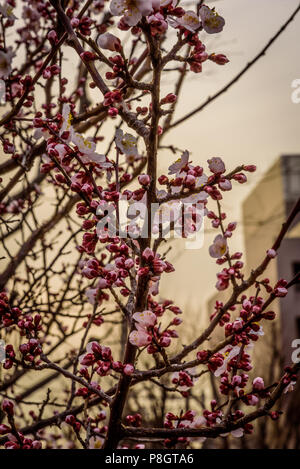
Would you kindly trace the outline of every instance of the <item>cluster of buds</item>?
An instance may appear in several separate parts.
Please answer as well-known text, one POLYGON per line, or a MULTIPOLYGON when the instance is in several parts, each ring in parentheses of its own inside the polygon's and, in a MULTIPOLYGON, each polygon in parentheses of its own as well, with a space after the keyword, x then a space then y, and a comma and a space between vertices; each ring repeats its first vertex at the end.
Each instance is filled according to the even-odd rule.
POLYGON ((32 363, 39 364, 39 359, 36 363, 35 361, 36 357, 40 356, 42 352, 42 347, 38 339, 31 338, 27 343, 26 343, 19 345, 19 349, 22 355, 23 360, 32 364, 32 363))
POLYGON ((88 367, 93 366, 96 372, 101 376, 105 376, 109 374, 111 370, 113 361, 112 353, 110 347, 102 346, 96 342, 90 342, 86 348, 87 352, 79 357, 79 362, 84 368, 88 367))
POLYGON ((20 335, 23 336, 30 336, 35 337, 39 334, 37 333, 42 330, 41 317, 41 315, 37 314, 34 317, 29 314, 25 314, 18 322, 18 326, 20 330, 20 335))
POLYGON ((153 36, 164 34, 168 27, 168 24, 164 15, 160 12, 157 12, 147 17, 147 21, 150 26, 151 34, 153 36))
POLYGON ((4 399, 2 403, 2 410, 7 416, 8 421, 10 426, 4 424, 0 424, 0 435, 7 435, 8 441, 4 445, 5 449, 42 449, 41 441, 31 439, 24 436, 21 432, 17 432, 14 422, 14 405, 12 401, 4 399))
POLYGON ((116 90, 110 91, 105 94, 104 99, 103 105, 109 108, 108 112, 111 117, 115 117, 118 113, 118 109, 115 106, 115 104, 119 104, 123 100, 122 91, 117 89, 116 90))
POLYGON ((274 287, 274 290, 273 290, 276 297, 284 297, 287 295, 288 291, 286 287, 288 284, 288 282, 284 279, 280 279, 276 284, 274 287))
MULTIPOLYGON (((208 357, 208 369, 212 372, 214 372, 219 368, 223 366, 224 360, 223 355, 220 353, 216 353, 210 357, 208 357)), ((197 357, 200 361, 203 355, 200 355, 201 351, 197 353, 197 357)), ((202 359, 204 362, 203 358, 202 359)))
POLYGON ((41 316, 37 313, 34 317, 30 314, 23 314, 21 310, 17 307, 11 307, 9 301, 7 294, 4 292, 0 292, 0 324, 4 327, 10 327, 15 325, 19 328, 21 337, 22 336, 36 337, 38 333, 42 328, 41 320, 41 316))
POLYGON ((138 273, 139 276, 146 276, 153 277, 160 276, 164 272, 169 273, 174 271, 174 267, 167 261, 162 260, 159 254, 153 252, 150 248, 146 248, 142 254, 142 259, 144 262, 144 266, 139 268, 138 273))
POLYGON ((15 153, 15 147, 8 139, 4 139, 2 143, 3 147, 3 149, 4 153, 8 154, 12 154, 15 153))
POLYGON ((172 321, 165 330, 161 330, 157 325, 157 316, 151 311, 146 309, 146 311, 134 313, 133 318, 135 321, 135 325, 136 329, 130 333, 129 339, 132 344, 138 347, 142 347, 147 346, 147 353, 152 354, 158 352, 163 348, 168 347, 171 343, 171 338, 177 338, 178 336, 177 332, 170 328, 171 324, 175 325, 179 325, 181 321, 172 321))
MULTIPOLYGON (((83 16, 82 18, 73 17, 71 20, 71 24, 73 28, 77 29, 82 35, 86 36, 90 36, 91 34, 91 26, 92 26, 94 22, 91 18, 87 16, 83 16)), ((67 12, 68 16, 72 16, 73 14, 72 10, 68 8, 67 12)))
POLYGON ((77 433, 79 432, 81 427, 81 423, 78 421, 74 415, 67 415, 65 418, 65 423, 66 423, 72 427, 76 434, 77 433))
POLYGON ((169 93, 163 98, 162 98, 160 103, 161 105, 168 104, 172 104, 176 102, 177 98, 177 96, 173 93, 169 93))
POLYGON ((246 322, 251 320, 255 322, 262 319, 271 320, 275 319, 275 313, 271 311, 265 312, 263 311, 264 301, 262 297, 255 297, 251 296, 248 300, 245 296, 242 296, 242 308, 240 312, 240 317, 246 322))
POLYGON ((101 390, 101 386, 97 383, 96 382, 92 382, 91 381, 90 386, 94 388, 95 390, 94 392, 90 389, 86 387, 79 388, 76 392, 74 396, 83 397, 84 399, 95 396, 97 390, 99 391, 101 390))
POLYGON ((3 368, 5 369, 9 369, 12 368, 14 361, 16 355, 14 350, 13 345, 9 344, 5 346, 5 360, 3 364, 3 368))
MULTIPOLYGON (((178 315, 182 314, 182 310, 177 306, 173 304, 174 303, 170 300, 165 300, 162 302, 155 301, 152 297, 148 297, 148 309, 149 309, 153 312, 154 312, 157 317, 161 317, 168 309, 170 311, 177 316, 178 315)), ((182 323, 182 321, 179 317, 175 317, 172 321, 177 320, 172 324, 177 325, 178 325, 182 323)))
POLYGON ((252 341, 257 341, 260 335, 264 335, 261 326, 255 320, 247 322, 240 318, 238 318, 231 323, 226 324, 225 329, 225 336, 227 337, 233 335, 233 339, 232 344, 244 343, 242 344, 247 345, 252 341))
MULTIPOLYGON (((104 320, 102 315, 100 314, 102 313, 98 313, 94 315, 93 315, 92 324, 99 327, 100 326, 104 323, 104 320)), ((103 300, 106 300, 106 302, 109 298, 109 296, 103 292, 100 291, 98 294, 96 291, 95 298, 97 295, 98 304, 101 304, 103 300)), ((83 322, 82 326, 85 327, 87 327, 92 316, 91 314, 88 314, 87 316, 87 320, 83 322)))
MULTIPOLYGON (((199 419, 195 418, 197 414, 193 411, 189 410, 184 413, 182 411, 179 416, 169 411, 165 416, 164 427, 169 429, 182 428, 196 428, 198 423, 199 419)), ((177 438, 168 438, 164 440, 164 444, 167 448, 171 448, 175 446, 175 445, 179 443, 182 445, 186 444, 189 440, 185 437, 179 437, 177 438)))
MULTIPOLYGON (((92 258, 88 260, 81 263, 82 270, 81 273, 89 279, 98 278, 97 288, 104 289, 112 287, 110 286, 121 287, 123 290, 125 286, 124 279, 129 276, 129 272, 134 265, 134 260, 123 255, 114 258, 114 264, 108 265, 110 266, 102 267, 99 262, 96 258, 92 258)), ((126 297, 126 292, 124 292, 124 293, 126 297)))
MULTIPOLYGON (((211 403, 211 411, 207 409, 203 411, 203 417, 205 418, 205 422, 206 426, 210 427, 214 427, 216 425, 221 423, 224 416, 222 410, 216 410, 217 403, 214 399, 211 403)), ((253 430, 252 424, 245 424, 242 428, 238 428, 238 429, 231 432, 231 436, 240 437, 246 434, 251 434, 253 430)), ((232 412, 231 417, 233 423, 241 419, 245 414, 239 409, 232 412)), ((223 436, 227 436, 227 434, 223 434, 223 436)))
MULTIPOLYGON (((219 320, 219 325, 222 327, 227 323, 230 321, 231 316, 230 311, 235 311, 236 307, 235 305, 234 305, 230 307, 228 311, 224 312, 219 320)), ((211 316, 210 315, 210 320, 211 320, 218 314, 219 314, 223 307, 223 302, 217 301, 216 301, 215 305, 215 309, 211 316)))
POLYGON ((54 65, 49 66, 44 69, 42 75, 44 79, 49 79, 53 77, 54 76, 59 75, 60 71, 60 67, 58 65, 54 64, 54 65))
POLYGON ((222 271, 217 274, 217 280, 218 278, 216 285, 217 290, 222 291, 228 288, 229 286, 230 280, 232 275, 236 276, 236 274, 239 275, 239 271, 236 272, 236 270, 232 268, 223 268, 222 271))
POLYGON ((90 197, 94 190, 89 177, 84 171, 78 171, 71 179, 71 187, 70 185, 71 190, 78 193, 80 192, 85 194, 90 197))
MULTIPOLYGON (((187 164, 180 168, 180 175, 178 175, 173 179, 169 180, 166 175, 162 175, 158 180, 161 185, 167 185, 172 191, 172 189, 181 187, 183 189, 185 188, 190 189, 194 189, 197 185, 197 181, 203 174, 203 168, 199 166, 192 166, 187 164)), ((205 188, 202 189, 205 190, 205 188)), ((205 203, 205 201, 202 202, 205 203)))
POLYGON ((38 450, 42 449, 42 443, 38 440, 34 440, 30 438, 25 437, 21 432, 18 432, 18 438, 12 434, 10 434, 10 440, 5 443, 4 445, 5 449, 11 449, 18 450, 16 449, 29 450, 38 450))
POLYGON ((112 64, 112 73, 111 71, 106 73, 106 78, 110 80, 114 79, 118 77, 122 77, 124 74, 124 64, 125 66, 124 60, 121 55, 114 55, 116 56, 111 56, 109 59, 112 64))
POLYGON ((5 292, 1 292, 0 295, 0 324, 4 326, 5 327, 9 327, 13 325, 18 323, 19 320, 22 315, 22 313, 20 309, 16 307, 11 308, 9 302, 7 294, 5 292))
POLYGON ((193 47, 189 59, 188 57, 188 61, 190 68, 190 70, 195 73, 199 73, 202 72, 202 65, 209 57, 208 53, 206 52, 206 48, 204 44, 200 41, 197 35, 195 33, 195 36, 194 34, 189 42, 193 47))
POLYGON ((131 415, 127 415, 125 419, 127 425, 135 427, 140 427, 142 423, 142 415, 138 413, 131 415))
POLYGON ((247 374, 243 373, 239 375, 235 374, 230 380, 229 374, 228 372, 224 372, 221 378, 219 387, 221 394, 226 395, 228 395, 232 390, 237 397, 241 397, 244 393, 244 389, 247 384, 249 378, 247 374))
POLYGON ((290 367, 288 366, 284 368, 285 374, 283 378, 283 384, 286 386, 284 392, 286 393, 294 390, 294 387, 297 381, 297 373, 290 367))
POLYGON ((185 371, 181 371, 175 376, 173 376, 172 381, 172 383, 179 387, 181 387, 188 388, 193 387, 194 383, 192 377, 185 371))
POLYGON ((259 323, 262 319, 269 320, 274 320, 276 316, 275 312, 271 311, 263 311, 264 307, 264 300, 260 297, 255 298, 251 296, 249 300, 242 297, 242 307, 239 318, 232 322, 228 322, 225 327, 225 336, 227 337, 233 335, 233 344, 243 343, 245 345, 249 344, 252 341, 257 341, 260 336, 264 334, 262 328, 259 323))
POLYGON ((8 201, 1 203, 0 204, 0 214, 8 213, 17 214, 21 213, 23 210, 25 206, 25 200, 23 199, 15 199, 17 200, 8 201))
POLYGON ((195 416, 195 412, 190 410, 187 411, 187 412, 180 414, 180 416, 173 414, 175 413, 169 412, 165 415, 164 426, 166 428, 172 429, 173 428, 184 428, 184 424, 181 422, 186 421, 192 422, 193 421, 195 416), (175 421, 176 423, 174 427, 174 425, 175 421))
POLYGON ((95 229, 93 232, 90 232, 84 233, 81 246, 77 247, 80 252, 85 252, 88 254, 94 254, 96 246, 98 241, 98 237, 95 229))
MULTIPOLYGON (((102 346, 94 341, 87 344, 86 353, 79 357, 79 362, 82 367, 79 373, 87 379, 89 379, 88 367, 93 367, 93 371, 95 371, 98 375, 102 376, 106 376, 110 374, 112 370, 130 376, 134 373, 134 367, 130 364, 124 364, 119 361, 114 361, 110 347, 102 346)), ((87 391, 79 391, 83 393, 87 391)))

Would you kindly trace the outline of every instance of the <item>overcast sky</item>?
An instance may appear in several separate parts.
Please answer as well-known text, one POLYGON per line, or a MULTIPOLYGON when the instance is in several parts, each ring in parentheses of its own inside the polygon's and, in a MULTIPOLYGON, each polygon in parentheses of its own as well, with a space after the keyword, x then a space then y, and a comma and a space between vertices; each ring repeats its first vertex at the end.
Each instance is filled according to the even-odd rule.
MULTIPOLYGON (((295 20, 274 44, 264 57, 236 84, 213 104, 207 107, 202 113, 195 116, 169 134, 168 141, 191 150, 193 163, 202 164, 212 156, 222 156, 228 168, 232 168, 241 163, 256 163, 259 171, 254 175, 250 175, 250 184, 240 186, 226 197, 224 205, 236 221, 240 219, 239 209, 242 201, 259 179, 281 153, 300 153, 300 105, 293 104, 291 100, 291 84, 293 80, 300 77, 300 13, 295 20)), ((226 53, 231 61, 224 67, 219 67, 212 73, 192 76, 182 95, 183 101, 176 116, 181 116, 229 81, 250 60, 257 54, 291 14, 298 4, 299 0, 221 0, 215 3, 216 9, 226 20, 226 25, 221 35, 213 43, 213 51, 226 53)), ((181 306, 192 303, 196 307, 214 292, 216 266, 212 260, 208 258, 207 251, 212 235, 207 234, 204 248, 198 251, 183 251, 175 264, 178 271, 163 281, 163 293, 174 296, 181 306)), ((242 239, 241 234, 230 245, 241 248, 242 239)), ((164 157, 170 162, 173 158, 169 154, 164 157)))

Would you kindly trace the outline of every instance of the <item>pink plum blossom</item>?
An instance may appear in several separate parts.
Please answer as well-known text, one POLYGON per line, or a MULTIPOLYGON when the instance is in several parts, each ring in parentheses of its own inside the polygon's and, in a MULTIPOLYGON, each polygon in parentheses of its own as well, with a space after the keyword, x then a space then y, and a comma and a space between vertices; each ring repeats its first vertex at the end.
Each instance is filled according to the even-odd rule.
POLYGON ((168 174, 170 175, 175 174, 179 174, 181 171, 187 164, 189 160, 189 153, 188 151, 184 151, 180 158, 173 163, 169 168, 169 170, 168 174))
POLYGON ((6 0, 5 3, 2 5, 0 5, 0 13, 4 18, 8 18, 10 20, 16 20, 17 18, 14 14, 14 9, 6 0))
POLYGON ((178 27, 179 26, 184 28, 193 33, 198 29, 199 29, 201 23, 200 22, 198 17, 195 12, 189 10, 188 9, 183 16, 175 19, 171 18, 169 20, 170 25, 174 27, 178 27))
POLYGON ((253 388, 256 390, 261 390, 265 388, 265 386, 263 378, 259 377, 258 377, 253 380, 253 388))
POLYGON ((207 5, 203 5, 200 9, 199 13, 203 28, 208 34, 212 34, 221 32, 222 31, 225 24, 225 21, 223 17, 219 16, 217 12, 213 9, 210 9, 207 5))
POLYGON ((135 137, 127 133, 125 135, 121 129, 117 129, 116 131, 115 138, 116 145, 121 152, 128 156, 136 156, 138 152, 137 149, 137 141, 135 137))
POLYGON ((140 329, 135 330, 130 333, 129 338, 130 343, 136 346, 137 347, 143 347, 151 343, 152 339, 151 334, 150 334, 142 327, 138 328, 140 329))
POLYGON ((99 48, 106 49, 112 51, 116 51, 120 50, 120 41, 117 37, 112 34, 108 32, 107 32, 98 36, 97 40, 97 44, 99 48))
POLYGON ((218 157, 214 157, 208 160, 209 168, 214 174, 221 174, 225 172, 225 167, 224 163, 222 159, 218 157))
POLYGON ((143 16, 148 16, 153 12, 152 1, 150 0, 111 0, 110 6, 110 10, 113 16, 123 16, 125 23, 129 26, 134 26, 141 20, 143 16))
POLYGON ((210 256, 214 258, 218 258, 222 257, 227 253, 228 249, 227 242, 226 238, 220 234, 215 237, 213 244, 209 247, 209 252, 210 256))
POLYGON ((233 347, 229 345, 230 346, 227 346, 219 352, 219 353, 223 355, 224 358, 223 363, 220 367, 218 367, 214 373, 215 376, 218 377, 222 375, 227 369, 227 365, 230 360, 235 357, 239 354, 241 350, 239 346, 235 346, 233 347))
POLYGON ((142 326, 146 326, 146 327, 155 325, 157 321, 157 317, 156 316, 152 311, 147 310, 142 312, 137 312, 133 314, 133 319, 137 322, 142 326))

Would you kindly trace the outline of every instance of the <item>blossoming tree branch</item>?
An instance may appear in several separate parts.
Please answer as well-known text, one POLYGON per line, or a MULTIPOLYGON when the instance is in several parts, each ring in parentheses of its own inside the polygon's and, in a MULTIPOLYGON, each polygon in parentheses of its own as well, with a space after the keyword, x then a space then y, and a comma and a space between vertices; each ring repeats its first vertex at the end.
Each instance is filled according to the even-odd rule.
POLYGON ((228 219, 222 207, 227 192, 247 182, 247 177, 257 169, 243 162, 236 168, 227 168, 221 157, 213 156, 202 166, 192 162, 186 141, 182 152, 167 141, 183 85, 195 74, 198 81, 208 62, 213 62, 219 74, 229 61, 223 53, 206 47, 209 38, 226 31, 224 18, 209 4, 171 0, 72 0, 8 0, 1 5, 0 79, 5 83, 5 107, 2 114, 0 139, 6 157, 1 165, 0 212, 3 268, 0 275, 0 332, 4 348, 4 357, 0 366, 0 393, 2 400, 0 419, 0 444, 12 449, 73 447, 110 449, 155 447, 158 441, 167 448, 183 448, 222 436, 241 437, 254 431, 256 419, 278 419, 281 414, 273 409, 279 399, 295 386, 299 364, 286 367, 276 382, 265 382, 265 377, 256 376, 251 350, 264 338, 264 324, 275 319, 272 303, 276 298, 286 296, 296 279, 280 279, 274 286, 263 273, 278 253, 282 241, 300 210, 299 200, 272 246, 261 254, 261 264, 253 267, 249 278, 244 273, 243 253, 230 250, 230 238, 235 235, 236 222, 228 219), (168 260, 170 237, 181 237, 192 243, 202 231, 205 218, 216 234, 208 253, 219 267, 216 289, 227 293, 227 302, 217 302, 205 329, 194 324, 192 339, 186 344, 185 313, 171 300, 161 300, 160 280, 163 275, 171 278, 175 267, 168 260), (200 397, 208 373, 216 381, 221 398, 211 400, 205 408, 195 411, 189 396, 191 391, 200 397), (179 397, 174 406, 165 405, 161 418, 150 416, 151 402, 162 391, 168 404, 168 395, 179 397), (166 148, 175 155, 166 175, 158 173, 158 159, 166 148), (167 93, 163 92, 165 77, 173 76, 167 93), (141 408, 138 395, 147 389, 148 393, 141 408), (58 392, 52 392, 58 382, 62 383, 58 392))

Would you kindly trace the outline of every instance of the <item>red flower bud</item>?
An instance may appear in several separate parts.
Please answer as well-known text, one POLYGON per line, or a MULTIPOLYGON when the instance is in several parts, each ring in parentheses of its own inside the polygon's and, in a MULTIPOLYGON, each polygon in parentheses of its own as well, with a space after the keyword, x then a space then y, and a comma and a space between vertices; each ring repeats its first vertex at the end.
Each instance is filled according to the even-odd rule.
POLYGON ((2 408, 5 413, 7 413, 7 415, 12 416, 14 415, 14 406, 13 402, 6 399, 4 399, 2 404, 2 408))

